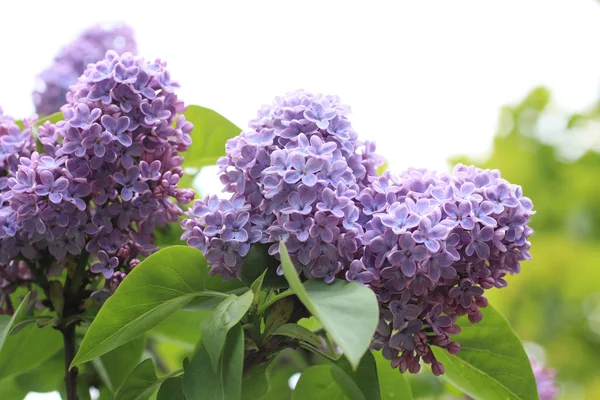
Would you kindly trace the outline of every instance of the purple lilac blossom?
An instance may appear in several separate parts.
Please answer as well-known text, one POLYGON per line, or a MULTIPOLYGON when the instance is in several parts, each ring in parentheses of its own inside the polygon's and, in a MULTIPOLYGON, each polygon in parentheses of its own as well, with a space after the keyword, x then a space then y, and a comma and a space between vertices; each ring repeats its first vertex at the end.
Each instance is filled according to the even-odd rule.
POLYGON ((363 232, 358 220, 361 211, 356 205, 358 193, 377 177, 376 168, 384 161, 372 151, 374 145, 359 141, 348 120, 349 108, 341 104, 337 97, 318 95, 298 91, 276 99, 272 106, 265 106, 249 124, 249 129, 227 142, 226 155, 218 161, 224 190, 232 194, 232 199, 217 201, 213 197, 197 201, 182 224, 185 231, 182 239, 210 256, 211 274, 220 274, 225 278, 239 276, 241 265, 252 244, 259 243, 269 246, 269 254, 279 257, 279 240, 284 240, 292 257, 307 278, 319 278, 329 282, 348 273, 348 279, 367 282, 373 277, 358 263, 349 268, 360 245, 363 232), (235 244, 228 253, 221 250, 224 242, 235 244))
MULTIPOLYGON (((112 26, 106 26, 97 25, 86 30, 75 40, 60 50, 59 54, 55 58, 53 64, 39 75, 39 87, 33 94, 33 98, 36 108, 36 112, 42 115, 50 115, 58 111, 66 102, 66 96, 70 86, 76 82, 78 77, 85 71, 88 65, 103 59, 107 50, 113 50, 120 54, 127 52, 136 53, 136 44, 132 29, 126 25, 120 24, 112 26)), ((107 104, 111 102, 109 93, 115 80, 100 80, 98 85, 92 91, 92 96, 96 100, 101 100, 107 104)), ((107 76, 116 66, 108 64, 100 66, 94 74, 107 76)))
POLYGON ((485 290, 495 287, 500 288, 506 286, 505 275, 520 272, 520 261, 530 259, 528 238, 533 232, 528 223, 533 211, 516 200, 521 188, 502 179, 498 170, 486 170, 458 164, 451 174, 439 174, 424 170, 411 169, 397 176, 387 172, 377 180, 378 184, 363 189, 359 195, 364 204, 357 204, 363 211, 361 218, 365 231, 362 246, 357 255, 374 278, 369 284, 379 298, 381 310, 380 321, 372 347, 382 350, 384 356, 402 371, 419 372, 421 361, 432 366, 434 374, 443 374, 443 367, 435 358, 431 349, 433 345, 444 348, 453 354, 460 349, 459 344, 451 341, 451 335, 459 332, 460 328, 455 323, 458 316, 467 315, 471 323, 480 322, 482 315, 479 309, 486 306, 485 290), (420 313, 411 315, 411 322, 407 321, 404 309, 398 304, 418 306, 420 313), (383 195, 384 204, 373 207, 374 200, 383 195))
MULTIPOLYGON (((103 274, 106 279, 106 288, 114 288, 131 268, 156 249, 153 234, 155 227, 177 221, 183 212, 179 205, 189 203, 194 197, 193 191, 176 187, 183 173, 181 152, 185 151, 191 142, 190 133, 192 127, 182 114, 186 107, 171 90, 165 91, 158 77, 165 72, 166 63, 159 60, 151 63, 128 52, 120 56, 113 51, 107 51, 105 59, 89 66, 67 95, 69 103, 63 106, 64 120, 52 125, 49 121, 39 127, 39 137, 45 153, 38 154, 31 132, 32 121, 25 121, 25 129, 21 130, 12 119, 0 114, 0 271, 11 268, 21 259, 31 268, 40 268, 40 259, 54 259, 59 268, 71 263, 73 257, 88 253, 92 264, 90 275, 103 274), (147 124, 143 119, 134 126, 130 123, 141 111, 141 106, 160 103, 159 122, 147 124), (115 95, 124 88, 141 93, 139 102, 124 112, 123 99, 115 95), (110 88, 111 101, 90 95, 99 85, 110 88), (150 67, 155 75, 144 77, 142 86, 136 76, 150 67), (120 65, 128 67, 117 80, 115 72, 120 65)), ((243 238, 237 229, 243 219, 239 218, 231 223, 232 237, 243 238)))

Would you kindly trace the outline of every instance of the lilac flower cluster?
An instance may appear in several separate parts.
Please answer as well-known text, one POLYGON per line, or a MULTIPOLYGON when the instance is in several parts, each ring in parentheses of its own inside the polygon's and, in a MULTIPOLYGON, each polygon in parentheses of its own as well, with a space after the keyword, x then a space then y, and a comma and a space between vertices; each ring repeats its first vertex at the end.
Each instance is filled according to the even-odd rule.
POLYGON ((99 25, 94 26, 86 30, 75 40, 63 48, 55 58, 52 66, 43 71, 38 78, 40 87, 33 94, 34 103, 36 107, 36 112, 42 115, 49 115, 59 111, 60 107, 64 105, 66 101, 65 97, 69 89, 70 85, 74 84, 85 70, 88 64, 101 60, 107 50, 113 50, 120 54, 127 52, 136 53, 136 43, 133 35, 133 31, 130 27, 121 24, 107 27, 99 25))
POLYGON ((265 106, 250 124, 251 129, 228 141, 225 156, 218 161, 225 190, 233 194, 230 200, 221 200, 214 196, 196 201, 182 225, 186 231, 182 237, 190 245, 204 252, 211 266, 211 274, 220 274, 225 280, 238 274, 244 257, 253 243, 269 244, 269 254, 279 257, 279 241, 284 240, 290 253, 307 277, 321 278, 329 283, 354 260, 354 254, 361 245, 363 230, 359 222, 360 210, 355 204, 358 195, 376 174, 376 168, 383 161, 373 153, 374 144, 360 142, 347 117, 350 108, 339 103, 338 97, 317 95, 299 91, 282 98, 277 98, 272 106, 265 106))
MULTIPOLYGON (((15 176, 20 157, 29 157, 35 149, 35 143, 31 131, 31 126, 35 120, 24 120, 25 129, 21 129, 10 116, 4 114, 0 106, 0 259, 8 259, 10 254, 14 251, 12 247, 15 240, 16 228, 14 224, 14 214, 5 205, 5 197, 10 190, 8 186, 8 180, 15 176)), ((14 310, 9 296, 23 283, 31 280, 31 273, 23 261, 13 260, 9 262, 0 264, 0 314, 12 314, 14 310)))
POLYGON ((176 221, 183 212, 178 204, 188 204, 195 194, 190 190, 177 188, 177 184, 183 172, 181 166, 183 159, 179 154, 191 144, 190 132, 193 126, 180 115, 185 107, 173 92, 178 84, 172 81, 163 61, 148 62, 128 52, 120 56, 109 50, 104 60, 89 66, 68 94, 69 103, 63 107, 64 120, 53 125, 48 122, 39 128, 38 138, 45 151, 41 154, 34 150, 30 129, 20 133, 8 122, 8 133, 1 140, 17 147, 17 139, 23 136, 28 150, 8 159, 4 183, 0 213, 0 266, 8 266, 17 259, 25 259, 34 264, 48 253, 56 260, 67 262, 69 257, 90 254, 97 262, 91 266, 91 273, 103 273, 109 286, 115 276, 124 277, 120 270, 126 271, 139 263, 139 258, 155 250, 153 234, 155 226, 176 221))
POLYGON ((530 259, 528 238, 534 231, 527 225, 533 212, 531 200, 523 196, 521 188, 502 179, 499 172, 458 165, 451 174, 438 174, 424 170, 411 169, 399 176, 387 172, 380 176, 375 172, 382 159, 374 153, 375 145, 359 141, 346 116, 349 109, 335 97, 297 92, 276 100, 272 106, 265 106, 250 124, 251 129, 228 141, 225 156, 219 162, 224 190, 234 194, 228 201, 213 196, 197 201, 182 224, 185 232, 182 238, 205 254, 213 274, 220 274, 225 280, 238 275, 245 256, 253 243, 269 244, 269 254, 278 257, 280 239, 284 242, 299 272, 309 279, 321 279, 329 283, 338 278, 370 285, 380 301, 380 322, 372 345, 402 371, 419 372, 422 361, 431 365, 435 374, 443 374, 443 367, 435 358, 429 346, 436 345, 456 354, 460 346, 449 338, 461 330, 455 323, 458 316, 467 315, 473 324, 483 318, 479 308, 487 306, 484 290, 506 285, 505 274, 520 272, 520 261, 530 259))
POLYGON ((531 199, 523 197, 521 188, 502 179, 498 170, 486 170, 458 164, 452 174, 438 174, 424 170, 411 169, 398 176, 386 173, 361 193, 362 211, 371 214, 371 219, 365 224, 364 249, 360 260, 373 277, 370 285, 380 299, 381 311, 380 321, 373 344, 375 349, 382 349, 384 357, 392 361, 392 366, 415 373, 420 370, 420 361, 431 364, 434 374, 443 374, 443 367, 435 358, 429 346, 435 345, 455 354, 461 347, 449 337, 461 330, 455 323, 457 316, 466 315, 472 323, 480 322, 482 315, 479 309, 488 305, 483 291, 494 287, 501 288, 507 285, 504 278, 507 273, 519 273, 520 261, 530 259, 528 238, 533 232, 528 223, 533 213, 531 199))

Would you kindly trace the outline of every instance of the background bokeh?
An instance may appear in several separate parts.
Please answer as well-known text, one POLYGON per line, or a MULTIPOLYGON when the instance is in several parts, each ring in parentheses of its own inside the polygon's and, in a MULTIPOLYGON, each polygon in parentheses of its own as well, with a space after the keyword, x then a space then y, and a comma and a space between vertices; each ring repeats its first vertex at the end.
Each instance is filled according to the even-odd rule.
MULTIPOLYGON (((82 30, 98 22, 121 20, 134 27, 140 55, 167 60, 173 77, 182 84, 181 97, 189 104, 198 104, 215 109, 242 127, 273 96, 298 88, 337 94, 354 109, 353 123, 361 136, 376 141, 393 171, 411 166, 444 169, 458 161, 501 170, 504 178, 523 186, 524 193, 532 198, 537 212, 533 220, 532 261, 524 263, 521 275, 510 278, 508 288, 492 293, 490 300, 506 316, 530 350, 557 371, 563 399, 600 399, 600 99, 600 52, 596 51, 600 30, 600 4, 593 0, 533 1, 477 1, 383 2, 367 6, 349 3, 307 1, 290 6, 274 2, 241 2, 237 4, 170 2, 102 2, 89 9, 78 2, 36 3, 35 7, 25 2, 4 4, 0 17, 1 57, 0 68, 0 104, 7 113, 19 118, 33 113, 32 93, 36 75, 48 65, 58 50, 82 30)), ((155 333, 156 345, 178 362, 177 350, 193 344, 194 331, 179 330, 180 344, 161 342, 160 328, 155 333)), ((214 187, 214 180, 206 171, 197 181, 205 192, 214 187)), ((187 325, 184 317, 178 326, 187 325)))

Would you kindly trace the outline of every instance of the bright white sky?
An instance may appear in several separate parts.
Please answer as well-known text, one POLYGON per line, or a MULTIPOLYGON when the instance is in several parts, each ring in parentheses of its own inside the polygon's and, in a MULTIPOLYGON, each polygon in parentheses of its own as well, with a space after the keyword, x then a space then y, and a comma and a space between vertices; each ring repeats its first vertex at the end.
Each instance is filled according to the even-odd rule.
POLYGON ((353 124, 361 137, 378 141, 380 151, 396 172, 410 166, 444 169, 446 158, 456 154, 484 154, 490 147, 501 105, 517 101, 536 85, 544 84, 553 91, 558 107, 563 110, 581 110, 597 99, 600 79, 600 53, 597 46, 600 33, 600 5, 596 0, 378 1, 248 1, 240 2, 146 1, 142 2, 108 0, 84 6, 81 1, 40 2, 10 1, 3 3, 0 18, 1 57, 0 68, 0 103, 6 112, 20 118, 33 112, 31 96, 36 74, 48 65, 60 47, 75 37, 83 29, 98 22, 121 20, 135 27, 140 53, 150 59, 158 57, 168 61, 172 77, 184 85, 179 96, 189 104, 198 104, 215 109, 243 128, 262 103, 269 103, 274 96, 299 88, 338 95, 353 108, 353 124))

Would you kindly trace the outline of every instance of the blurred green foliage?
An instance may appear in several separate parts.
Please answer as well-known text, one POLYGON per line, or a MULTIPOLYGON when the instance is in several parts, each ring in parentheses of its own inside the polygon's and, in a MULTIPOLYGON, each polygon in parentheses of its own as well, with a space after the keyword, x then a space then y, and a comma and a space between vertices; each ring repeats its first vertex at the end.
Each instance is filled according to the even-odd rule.
MULTIPOLYGON (((535 88, 519 105, 503 108, 491 155, 486 161, 480 162, 464 156, 451 161, 477 165, 482 168, 499 169, 506 179, 523 187, 524 194, 532 199, 537 212, 531 223, 536 232, 531 240, 533 260, 522 263, 522 272, 516 277, 509 277, 509 286, 501 290, 493 290, 489 297, 490 301, 507 317, 522 340, 534 342, 545 347, 548 365, 557 369, 563 399, 581 399, 585 392, 585 399, 600 399, 600 231, 600 154, 590 150, 576 160, 563 160, 558 149, 540 139, 538 122, 548 110, 551 95, 545 88, 535 88), (596 332, 592 323, 598 319, 596 332)), ((591 111, 570 117, 566 126, 567 133, 586 125, 599 122, 600 111, 599 107, 591 111)))

